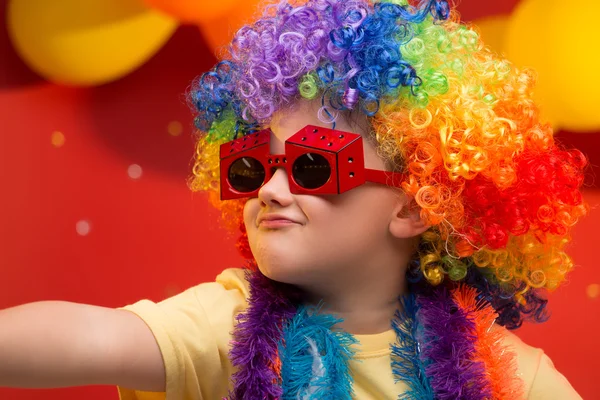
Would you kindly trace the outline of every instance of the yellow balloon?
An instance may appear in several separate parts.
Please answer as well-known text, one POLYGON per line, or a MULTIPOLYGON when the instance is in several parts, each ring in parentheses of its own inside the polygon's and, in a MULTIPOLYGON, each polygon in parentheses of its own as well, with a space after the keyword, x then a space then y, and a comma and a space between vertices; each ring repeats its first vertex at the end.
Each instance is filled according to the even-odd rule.
POLYGON ((32 69, 50 81, 68 85, 83 86, 97 85, 116 80, 141 65, 157 52, 171 36, 177 26, 177 22, 171 18, 147 8, 138 0, 12 0, 8 3, 7 20, 9 33, 16 50, 32 69))
POLYGON ((487 46, 497 54, 502 54, 504 51, 506 34, 508 29, 509 20, 509 16, 505 15, 499 15, 497 16, 492 16, 479 19, 473 22, 477 27, 486 46, 487 46))
MULTIPOLYGON (((600 113, 597 106, 598 97, 600 93, 600 74, 597 69, 600 62, 600 35, 597 27, 590 17, 600 15, 600 2, 596 0, 572 0, 568 2, 562 1, 552 1, 547 13, 541 18, 547 26, 545 40, 552 49, 547 58, 549 63, 546 69, 555 98, 553 102, 560 106, 560 123, 567 129, 573 131, 590 131, 597 132, 600 128, 600 113)), ((543 4, 546 0, 537 0, 543 4)))
POLYGON ((521 68, 526 67, 534 68, 537 72, 538 78, 535 94, 535 99, 540 105, 543 118, 551 123, 556 128, 561 125, 561 111, 558 103, 559 97, 556 92, 553 80, 548 68, 550 61, 550 55, 553 50, 553 45, 546 40, 548 33, 548 23, 546 15, 549 1, 543 0, 522 0, 518 5, 509 21, 506 36, 504 43, 504 48, 507 58, 517 66, 521 68))

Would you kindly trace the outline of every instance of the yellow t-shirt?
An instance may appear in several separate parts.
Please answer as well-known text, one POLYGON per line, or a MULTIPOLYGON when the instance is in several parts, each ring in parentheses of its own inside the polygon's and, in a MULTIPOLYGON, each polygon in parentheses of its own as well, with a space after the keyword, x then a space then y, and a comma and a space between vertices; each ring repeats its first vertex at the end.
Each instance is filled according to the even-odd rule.
MULTIPOLYGON (((235 316, 247 306, 248 286, 242 269, 228 269, 219 275, 215 282, 201 284, 159 303, 144 300, 123 308, 141 317, 152 331, 160 348, 166 369, 166 392, 142 392, 119 387, 120 400, 222 400, 231 388, 232 365, 228 358, 229 344, 235 321, 235 316)), ((391 330, 380 334, 370 335, 354 335, 360 343, 355 356, 350 365, 354 380, 355 399, 374 400, 395 399, 408 388, 401 382, 395 384, 391 368, 390 343, 395 342, 395 332, 391 330)), ((502 328, 506 335, 506 341, 517 352, 519 373, 525 384, 528 399, 562 400, 581 399, 569 383, 555 368, 543 351, 526 345, 517 336, 502 328)))

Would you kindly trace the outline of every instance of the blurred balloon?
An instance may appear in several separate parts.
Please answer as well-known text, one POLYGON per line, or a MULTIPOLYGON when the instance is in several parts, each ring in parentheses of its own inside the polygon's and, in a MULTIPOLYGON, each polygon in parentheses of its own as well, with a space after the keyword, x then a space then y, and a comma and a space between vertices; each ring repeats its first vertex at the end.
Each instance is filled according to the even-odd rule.
POLYGON ((245 24, 251 22, 256 19, 258 11, 258 5, 261 0, 245 0, 239 2, 226 16, 210 21, 205 22, 200 24, 200 29, 206 42, 216 54, 221 52, 231 41, 235 33, 245 24))
POLYGON ((192 22, 196 23, 201 22, 208 21, 227 15, 235 6, 245 2, 245 0, 219 0, 215 1, 183 0, 143 0, 147 5, 162 11, 184 22, 192 22))
POLYGON ((481 34, 481 36, 485 44, 491 48, 495 53, 502 54, 504 51, 505 44, 504 44, 508 27, 509 19, 510 17, 506 15, 499 15, 495 16, 491 16, 472 21, 478 28, 481 34))
POLYGON ((69 85, 82 86, 97 85, 115 80, 130 72, 148 60, 170 37, 177 26, 177 22, 171 18, 149 9, 136 0, 11 0, 8 4, 7 20, 8 30, 15 48, 30 68, 50 81, 69 85))
POLYGON ((548 56, 549 64, 546 68, 556 98, 552 101, 560 106, 559 116, 561 125, 568 129, 580 132, 587 131, 598 131, 600 127, 600 114, 597 106, 598 96, 600 92, 600 75, 597 70, 600 60, 598 27, 590 21, 590 16, 600 15, 600 2, 596 0, 573 0, 569 2, 557 1, 551 2, 552 6, 548 8, 548 13, 542 17, 546 26, 546 41, 552 46, 552 50, 548 56))
POLYGON ((567 4, 559 1, 533 0, 524 0, 518 6, 510 21, 506 41, 506 52, 509 59, 519 66, 530 66, 538 71, 539 79, 537 97, 548 115, 562 128, 574 131, 592 131, 600 129, 600 116, 595 107, 596 96, 600 91, 600 75, 595 71, 599 61, 597 28, 588 22, 590 15, 600 14, 600 3, 595 0, 575 0, 567 4))
POLYGON ((553 89, 551 80, 547 66, 547 58, 553 47, 546 39, 546 22, 542 18, 548 7, 548 2, 523 0, 516 8, 509 22, 505 43, 506 57, 519 67, 530 67, 535 69, 538 75, 538 79, 535 91, 535 98, 541 106, 543 117, 552 122, 554 127, 560 126, 559 113, 559 107, 557 103, 556 93, 553 89))

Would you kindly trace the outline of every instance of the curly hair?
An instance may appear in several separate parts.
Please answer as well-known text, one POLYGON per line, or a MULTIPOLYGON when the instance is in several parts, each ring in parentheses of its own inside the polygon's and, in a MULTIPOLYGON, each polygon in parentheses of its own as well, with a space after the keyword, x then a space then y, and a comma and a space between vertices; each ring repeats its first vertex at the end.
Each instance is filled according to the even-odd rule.
MULTIPOLYGON (((573 226, 588 210, 580 192, 587 160, 579 150, 565 150, 554 140, 551 125, 541 120, 539 109, 532 99, 536 79, 533 71, 516 67, 484 46, 476 27, 460 23, 458 14, 444 1, 426 0, 415 4, 400 0, 309 0, 296 5, 285 1, 267 6, 261 19, 238 30, 230 47, 229 57, 195 80, 188 93, 199 132, 191 189, 209 192, 213 204, 221 209, 228 226, 244 231, 241 217, 244 201, 219 201, 219 145, 268 125, 273 113, 300 99, 320 99, 319 120, 332 124, 343 112, 360 112, 368 117, 380 156, 396 171, 405 173, 402 190, 421 207, 421 217, 432 227, 422 235, 417 256, 409 266, 408 277, 415 290, 427 290, 428 286, 464 282, 478 289, 480 296, 489 301, 499 314, 498 322, 510 328, 519 327, 525 318, 542 321, 547 318, 545 292, 557 288, 574 265, 565 250, 573 226)), ((244 234, 238 247, 246 257, 252 258, 244 234)))

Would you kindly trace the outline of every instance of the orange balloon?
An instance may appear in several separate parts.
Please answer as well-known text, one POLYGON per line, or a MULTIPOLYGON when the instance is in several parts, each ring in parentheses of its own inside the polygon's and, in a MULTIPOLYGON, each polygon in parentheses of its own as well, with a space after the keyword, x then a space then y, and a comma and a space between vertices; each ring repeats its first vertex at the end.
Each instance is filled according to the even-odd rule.
POLYGON ((147 5, 170 15, 184 22, 198 23, 212 20, 220 18, 229 13, 234 6, 247 2, 244 0, 218 0, 214 1, 182 0, 143 0, 147 5))
POLYGON ((227 15, 220 18, 201 23, 199 27, 206 42, 217 55, 225 50, 225 48, 231 41, 235 33, 245 24, 250 23, 257 19, 259 13, 258 4, 262 2, 259 0, 245 0, 239 2, 227 15))

